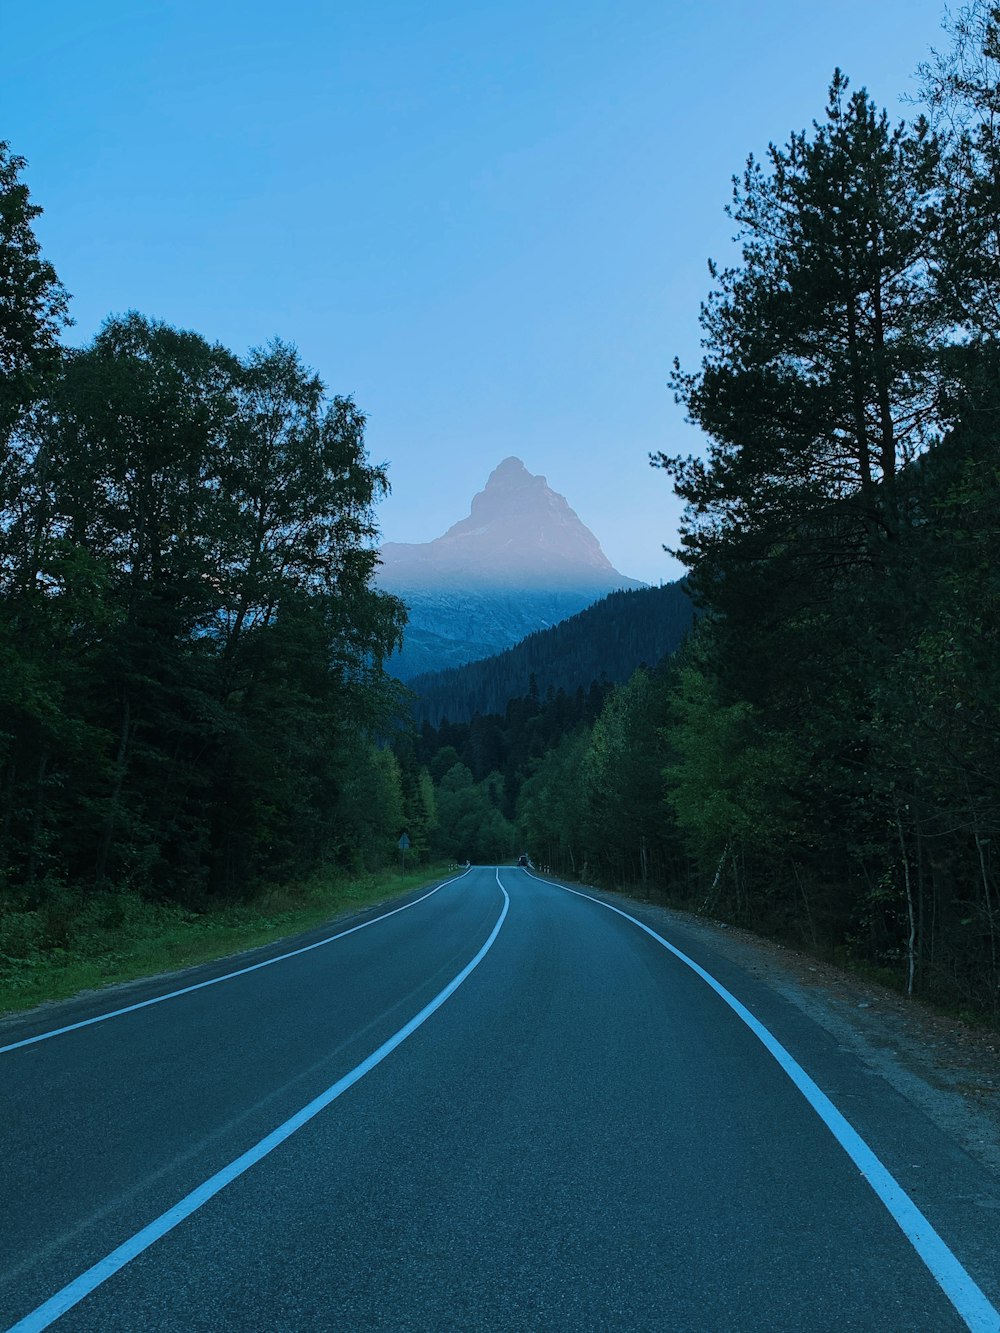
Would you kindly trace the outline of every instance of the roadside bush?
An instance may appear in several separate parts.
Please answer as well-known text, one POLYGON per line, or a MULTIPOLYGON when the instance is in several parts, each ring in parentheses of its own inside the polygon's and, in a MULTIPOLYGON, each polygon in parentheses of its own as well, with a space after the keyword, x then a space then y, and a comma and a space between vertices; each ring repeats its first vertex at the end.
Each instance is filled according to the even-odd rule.
POLYGON ((4 960, 23 960, 41 951, 43 938, 43 924, 38 911, 7 911, 0 914, 0 967, 4 960))

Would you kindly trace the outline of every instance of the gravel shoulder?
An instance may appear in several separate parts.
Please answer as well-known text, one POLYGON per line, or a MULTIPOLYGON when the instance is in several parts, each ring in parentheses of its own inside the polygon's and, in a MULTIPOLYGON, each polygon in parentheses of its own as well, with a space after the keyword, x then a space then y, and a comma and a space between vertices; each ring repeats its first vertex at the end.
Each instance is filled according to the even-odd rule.
POLYGON ((1000 1033, 974 1028, 958 1019, 938 1015, 918 1002, 784 945, 739 928, 671 908, 635 901, 647 919, 659 917, 667 934, 672 923, 767 984, 821 1026, 922 1111, 967 1152, 1000 1179, 1000 1033))

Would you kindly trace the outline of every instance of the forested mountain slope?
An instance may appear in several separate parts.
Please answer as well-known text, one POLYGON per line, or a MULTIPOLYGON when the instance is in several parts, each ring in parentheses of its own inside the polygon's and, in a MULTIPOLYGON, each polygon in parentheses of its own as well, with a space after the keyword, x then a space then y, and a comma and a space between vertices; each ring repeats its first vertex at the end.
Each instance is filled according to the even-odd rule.
POLYGON ((476 714, 502 713, 509 699, 528 695, 534 689, 542 695, 561 689, 569 693, 603 677, 613 684, 625 681, 640 664, 654 665, 677 648, 693 622, 693 608, 683 585, 678 582, 659 587, 615 592, 556 626, 530 634, 514 647, 489 658, 453 669, 415 677, 409 684, 418 696, 413 705, 416 722, 468 721, 476 714))

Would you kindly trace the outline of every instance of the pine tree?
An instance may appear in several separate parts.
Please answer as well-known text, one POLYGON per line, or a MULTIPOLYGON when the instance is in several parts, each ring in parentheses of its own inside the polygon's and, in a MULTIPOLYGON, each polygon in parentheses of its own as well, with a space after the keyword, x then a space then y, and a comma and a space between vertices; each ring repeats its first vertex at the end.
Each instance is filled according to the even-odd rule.
POLYGON ((30 201, 29 191, 21 177, 27 162, 11 152, 9 143, 0 140, 0 444, 5 444, 21 412, 35 401, 47 376, 59 361, 59 334, 69 323, 68 296, 50 262, 44 259, 32 225, 43 209, 30 201))
POLYGON ((733 574, 781 558, 790 565, 783 578, 794 579, 803 565, 809 578, 859 562, 880 566, 901 527, 894 487, 899 470, 939 434, 937 343, 943 320, 926 272, 932 244, 927 199, 935 181, 938 144, 925 122, 892 128, 864 91, 851 94, 840 71, 833 77, 825 121, 769 149, 767 167, 750 158, 741 180, 735 180, 731 212, 743 261, 731 269, 710 268, 717 285, 702 309, 705 355, 700 371, 686 373, 675 362, 674 394, 709 438, 707 461, 654 455, 653 463, 671 470, 686 507, 680 555, 695 571, 695 588, 711 602, 742 600, 748 591, 733 574))

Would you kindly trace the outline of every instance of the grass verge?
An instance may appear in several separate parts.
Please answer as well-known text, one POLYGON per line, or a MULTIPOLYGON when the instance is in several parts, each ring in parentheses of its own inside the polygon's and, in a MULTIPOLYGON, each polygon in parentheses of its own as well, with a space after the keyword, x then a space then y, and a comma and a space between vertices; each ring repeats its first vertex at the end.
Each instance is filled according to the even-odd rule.
POLYGON ((0 917, 0 1015, 25 1010, 44 1002, 69 998, 81 992, 210 961, 289 937, 448 876, 449 868, 429 866, 403 874, 391 870, 347 880, 318 877, 304 883, 266 890, 254 900, 197 913, 174 905, 152 904, 128 893, 108 893, 81 905, 64 903, 62 917, 50 908, 46 914, 23 912, 0 917))

